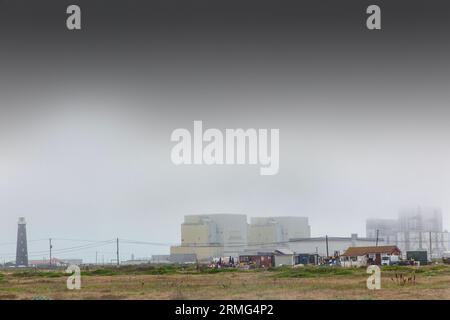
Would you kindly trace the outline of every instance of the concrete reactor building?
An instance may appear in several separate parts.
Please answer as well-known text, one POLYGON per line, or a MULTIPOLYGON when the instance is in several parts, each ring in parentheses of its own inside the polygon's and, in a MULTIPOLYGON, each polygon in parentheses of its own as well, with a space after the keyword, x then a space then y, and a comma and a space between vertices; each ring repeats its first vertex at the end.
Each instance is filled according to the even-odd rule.
POLYGON ((407 251, 424 250, 429 251, 429 258, 440 258, 444 252, 449 250, 449 233, 443 230, 442 211, 438 208, 426 208, 419 207, 400 210, 398 220, 384 219, 370 219, 366 221, 366 233, 368 237, 375 237, 377 233, 380 238, 383 238, 386 245, 396 245, 404 254, 407 251))
POLYGON ((385 242, 391 244, 395 242, 397 237, 397 233, 399 232, 399 225, 398 220, 394 219, 367 219, 366 222, 366 236, 370 238, 377 238, 375 237, 384 238, 385 242))
POLYGON ((268 249, 286 246, 290 239, 297 238, 310 238, 311 234, 311 229, 307 217, 299 217, 284 216, 280 217, 253 217, 248 228, 248 243, 249 247, 262 248, 268 249))
POLYGON ((308 218, 302 217, 264 217, 252 218, 250 224, 248 224, 246 215, 238 214, 208 214, 206 215, 186 215, 184 221, 181 226, 181 246, 171 246, 171 255, 180 254, 196 254, 199 261, 209 261, 215 257, 228 257, 226 256, 238 257, 240 253, 252 250, 258 251, 263 250, 271 250, 280 246, 287 247, 287 242, 292 238, 310 238, 310 227, 308 223, 308 218))
POLYGON ((186 215, 184 221, 181 226, 181 246, 171 246, 171 254, 188 254, 192 253, 197 255, 197 260, 209 260, 214 257, 229 256, 237 256, 243 250, 247 244, 247 219, 246 215, 236 214, 207 214, 203 215, 186 215))

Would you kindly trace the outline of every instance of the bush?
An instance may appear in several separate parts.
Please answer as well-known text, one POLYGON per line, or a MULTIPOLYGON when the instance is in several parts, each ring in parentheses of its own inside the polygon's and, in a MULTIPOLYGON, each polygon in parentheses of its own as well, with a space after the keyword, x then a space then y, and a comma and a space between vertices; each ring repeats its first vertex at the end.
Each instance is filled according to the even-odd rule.
POLYGON ((387 266, 383 266, 381 267, 382 271, 410 271, 412 269, 411 266, 405 266, 393 265, 389 265, 387 266))
POLYGON ((173 274, 177 273, 177 268, 171 267, 172 266, 168 266, 164 267, 152 267, 143 272, 148 275, 158 275, 169 274, 173 274))
POLYGON ((282 278, 307 278, 327 276, 339 276, 357 274, 362 272, 358 269, 354 269, 337 267, 330 267, 324 266, 322 267, 307 267, 297 268, 283 269, 275 276, 282 278))
POLYGON ((184 270, 178 266, 151 266, 147 265, 145 266, 128 266, 118 267, 100 268, 92 270, 88 270, 82 271, 82 275, 89 276, 104 276, 127 275, 137 275, 141 274, 148 275, 152 275, 173 274, 179 271, 184 270))
POLYGON ((239 272, 239 269, 233 268, 222 268, 218 269, 214 268, 208 268, 203 270, 202 269, 201 273, 208 274, 222 273, 239 272))
POLYGON ((114 270, 110 269, 95 269, 97 270, 87 271, 82 271, 81 274, 83 276, 111 276, 119 274, 114 270))
POLYGON ((55 278, 56 278, 64 276, 66 275, 62 272, 54 271, 42 271, 30 270, 26 270, 28 271, 14 272, 11 276, 24 278, 27 277, 36 277, 55 278))

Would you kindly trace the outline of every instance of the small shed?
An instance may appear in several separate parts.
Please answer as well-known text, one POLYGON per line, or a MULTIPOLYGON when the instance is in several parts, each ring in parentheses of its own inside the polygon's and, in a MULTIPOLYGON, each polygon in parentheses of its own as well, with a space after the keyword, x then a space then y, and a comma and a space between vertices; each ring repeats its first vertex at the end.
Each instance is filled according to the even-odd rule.
POLYGON ((195 254, 187 254, 181 253, 179 254, 172 254, 169 256, 169 260, 171 263, 180 264, 193 264, 197 262, 197 255, 195 254))
POLYGON ((289 249, 287 249, 281 248, 283 249, 278 249, 274 251, 274 262, 275 266, 293 266, 295 263, 294 252, 289 249))
POLYGON ((312 265, 318 265, 319 263, 319 255, 317 254, 300 253, 295 256, 295 264, 312 265))
POLYGON ((255 266, 253 267, 261 268, 259 267, 266 268, 273 267, 274 265, 274 254, 272 253, 259 253, 255 254, 249 254, 239 255, 239 263, 242 265, 255 266))
POLYGON ((421 266, 422 265, 427 265, 428 263, 428 252, 425 250, 417 250, 413 251, 407 251, 406 254, 406 258, 408 261, 419 262, 421 266))
POLYGON ((400 249, 396 246, 369 246, 367 247, 349 247, 340 257, 341 265, 347 267, 357 267, 371 265, 381 265, 383 257, 389 257, 394 256, 399 257, 401 253, 400 249))

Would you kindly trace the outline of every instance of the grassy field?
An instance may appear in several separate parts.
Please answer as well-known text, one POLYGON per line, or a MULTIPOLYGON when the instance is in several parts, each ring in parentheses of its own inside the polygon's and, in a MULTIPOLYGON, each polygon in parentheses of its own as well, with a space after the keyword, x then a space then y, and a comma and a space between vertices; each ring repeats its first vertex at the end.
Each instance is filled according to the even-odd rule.
POLYGON ((366 283, 368 275, 364 269, 349 269, 326 267, 281 268, 265 270, 238 270, 230 269, 214 270, 172 266, 156 267, 152 266, 91 269, 82 271, 82 290, 67 290, 66 285, 67 275, 61 270, 44 271, 28 270, 0 270, 0 299, 445 299, 450 300, 450 265, 435 265, 433 266, 423 266, 417 269, 410 267, 383 267, 382 272, 382 290, 367 290, 366 283))

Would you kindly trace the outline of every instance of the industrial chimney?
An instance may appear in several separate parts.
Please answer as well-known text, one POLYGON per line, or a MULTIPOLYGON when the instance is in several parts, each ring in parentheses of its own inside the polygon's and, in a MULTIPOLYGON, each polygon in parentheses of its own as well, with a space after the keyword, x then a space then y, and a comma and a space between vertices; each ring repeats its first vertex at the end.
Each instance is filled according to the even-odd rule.
POLYGON ((17 245, 16 256, 16 267, 23 266, 28 266, 28 256, 27 243, 26 226, 26 222, 24 217, 20 217, 18 221, 17 245))

